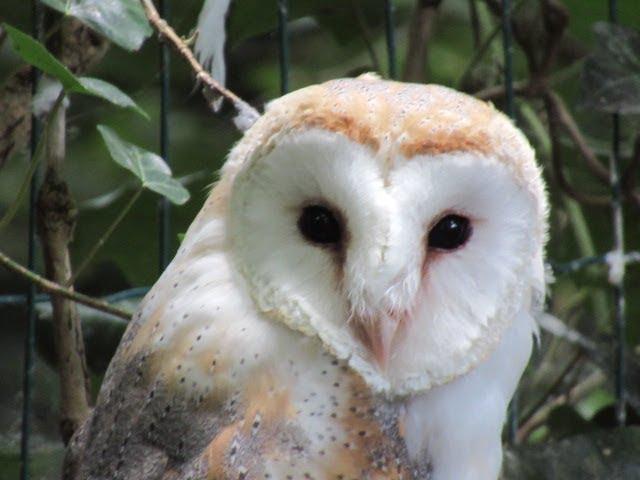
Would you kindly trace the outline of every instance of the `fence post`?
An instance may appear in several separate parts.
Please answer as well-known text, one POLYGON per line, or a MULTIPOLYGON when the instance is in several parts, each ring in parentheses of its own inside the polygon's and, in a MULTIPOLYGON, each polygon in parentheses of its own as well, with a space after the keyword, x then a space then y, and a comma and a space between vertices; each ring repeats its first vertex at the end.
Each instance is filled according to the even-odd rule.
POLYGON ((385 12, 385 27, 388 62, 388 74, 390 79, 396 79, 397 75, 397 62, 395 38, 395 29, 394 18, 395 8, 392 0, 385 0, 384 4, 385 12))
MULTIPOLYGON (((624 275, 624 263, 621 277, 613 280, 615 335, 615 366, 615 395, 616 399, 615 412, 618 425, 623 426, 626 422, 626 398, 625 382, 626 368, 625 355, 626 329, 625 306, 624 275)), ((610 183, 612 195, 611 210, 612 208, 613 252, 619 257, 619 261, 624 262, 624 226, 619 167, 620 149, 620 118, 618 114, 612 114, 612 147, 609 164, 610 172, 610 183)), ((618 19, 617 0, 609 0, 609 19, 611 23, 617 23, 618 19)))
MULTIPOLYGON (((34 283, 29 282, 27 293, 27 326, 25 334, 23 368, 23 392, 22 415, 20 450, 20 480, 27 480, 30 475, 30 439, 32 390, 35 356, 36 326, 36 313, 35 306, 36 288, 34 283)), ((31 271, 35 271, 36 255, 36 211, 38 176, 36 172, 31 181, 29 199, 28 238, 27 253, 27 266, 31 271)), ((38 40, 42 38, 43 24, 43 11, 39 0, 32 0, 32 36, 38 40)), ((31 161, 34 161, 34 155, 41 132, 41 125, 37 117, 31 115, 30 148, 31 161)), ((37 85, 41 75, 40 71, 32 66, 31 73, 31 85, 32 99, 36 92, 37 85)))
POLYGON ((289 42, 288 19, 288 0, 277 0, 278 35, 279 55, 280 80, 281 92, 282 95, 288 93, 289 89, 289 42))
MULTIPOLYGON (((511 23, 512 4, 510 0, 502 0, 502 8, 501 25, 503 40, 504 68, 505 108, 507 114, 515 123, 515 110, 513 84, 513 61, 512 63, 513 49, 511 23)), ((518 390, 516 390, 511 401, 508 412, 507 429, 508 427, 508 441, 512 444, 516 443, 517 438, 518 420, 518 390)))
MULTIPOLYGON (((169 152, 169 146, 170 132, 168 123, 170 95, 170 55, 169 48, 165 40, 160 39, 159 50, 159 58, 161 82, 160 111, 160 155, 170 168, 171 162, 169 152)), ((169 201, 163 196, 159 199, 158 208, 158 224, 159 272, 162 273, 168 264, 170 260, 172 240, 171 236, 170 207, 169 201)), ((169 22, 170 8, 170 0, 159 0, 160 16, 169 22)))

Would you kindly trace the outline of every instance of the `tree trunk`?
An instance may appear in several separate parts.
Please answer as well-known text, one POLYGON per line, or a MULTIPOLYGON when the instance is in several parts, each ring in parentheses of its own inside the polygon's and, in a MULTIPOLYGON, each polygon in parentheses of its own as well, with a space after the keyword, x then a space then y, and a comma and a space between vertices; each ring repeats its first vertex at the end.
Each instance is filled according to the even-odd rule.
MULTIPOLYGON (((77 215, 76 206, 61 172, 65 155, 65 145, 66 117, 65 110, 62 105, 50 120, 49 132, 46 148, 46 169, 38 200, 38 228, 42 244, 46 275, 50 279, 63 285, 69 283, 72 273, 68 246, 72 239, 77 215)), ((58 364, 61 396, 60 403, 60 425, 63 442, 67 443, 75 431, 89 415, 89 387, 80 319, 74 302, 60 296, 52 295, 51 299, 53 310, 54 340, 58 364)))

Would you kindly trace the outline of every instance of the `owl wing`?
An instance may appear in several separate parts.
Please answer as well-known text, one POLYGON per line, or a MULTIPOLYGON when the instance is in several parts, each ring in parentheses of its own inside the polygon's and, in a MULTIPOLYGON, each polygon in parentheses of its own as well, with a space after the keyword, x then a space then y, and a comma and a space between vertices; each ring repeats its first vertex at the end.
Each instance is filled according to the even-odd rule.
POLYGON ((266 339, 265 348, 276 349, 287 373, 283 375, 261 358, 264 352, 253 352, 251 335, 242 325, 246 318, 240 315, 232 322, 227 322, 210 337, 206 338, 206 348, 198 349, 205 327, 198 322, 178 324, 172 341, 162 349, 157 346, 161 337, 171 337, 169 325, 162 328, 164 322, 175 318, 169 303, 157 302, 151 293, 140 312, 132 322, 107 373, 97 404, 91 416, 72 440, 65 464, 65 479, 159 479, 163 480, 265 478, 352 478, 371 479, 428 478, 428 465, 409 461, 402 433, 401 407, 372 395, 364 381, 343 363, 322 351, 321 343, 274 325, 267 332, 254 325, 254 334, 266 339), (245 335, 243 342, 233 341, 231 327, 236 327, 245 335), (208 364, 207 378, 194 366, 208 364), (287 350, 279 340, 281 336, 285 344, 297 344, 298 348, 287 350))
MULTIPOLYGON (((225 363, 221 343, 228 339, 228 335, 213 335, 203 338, 207 320, 217 308, 205 302, 192 308, 176 306, 183 300, 192 304, 196 297, 187 294, 195 284, 185 279, 185 289, 179 288, 176 281, 181 268, 179 263, 170 267, 148 294, 127 329, 105 376, 96 405, 90 417, 72 439, 65 463, 65 479, 125 479, 206 478, 207 463, 201 455, 206 446, 222 434, 229 421, 230 411, 238 400, 234 396, 233 372, 227 368, 216 366, 216 362, 225 363)), ((212 299, 221 300, 214 288, 212 299)))

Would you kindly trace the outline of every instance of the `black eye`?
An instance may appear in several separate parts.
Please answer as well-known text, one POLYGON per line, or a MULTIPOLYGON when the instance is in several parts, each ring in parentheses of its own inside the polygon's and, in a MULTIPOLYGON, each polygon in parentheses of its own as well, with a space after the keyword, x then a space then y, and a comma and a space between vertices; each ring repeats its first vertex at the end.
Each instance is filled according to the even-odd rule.
POLYGON ((341 242, 342 233, 340 223, 332 211, 324 206, 316 205, 312 205, 304 208, 298 220, 298 228, 302 235, 308 240, 314 243, 321 244, 331 244, 341 242))
POLYGON ((446 250, 453 250, 465 244, 471 236, 472 228, 469 219, 459 215, 452 214, 444 217, 433 227, 429 233, 428 240, 428 247, 446 250))

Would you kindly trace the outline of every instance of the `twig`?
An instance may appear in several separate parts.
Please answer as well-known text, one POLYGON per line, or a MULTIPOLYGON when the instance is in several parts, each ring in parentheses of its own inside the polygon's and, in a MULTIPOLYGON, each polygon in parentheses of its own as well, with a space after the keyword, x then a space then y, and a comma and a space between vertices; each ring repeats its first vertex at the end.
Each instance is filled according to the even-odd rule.
POLYGON ((559 137, 559 129, 564 124, 566 129, 567 116, 563 117, 562 102, 555 93, 549 90, 544 94, 545 107, 548 115, 549 131, 552 146, 551 151, 551 161, 555 176, 559 186, 564 192, 579 202, 591 205, 605 206, 609 205, 610 199, 608 195, 597 195, 580 192, 572 187, 565 176, 561 156, 561 147, 559 137))
POLYGON ((80 274, 92 260, 97 252, 104 244, 132 207, 143 191, 143 187, 139 187, 138 189, 113 221, 98 240, 92 247, 90 251, 77 268, 72 276, 67 283, 68 286, 73 285, 80 274))
POLYGON ((354 13, 364 43, 366 47, 373 65, 374 70, 381 73, 382 72, 380 63, 374 47, 374 38, 368 25, 362 9, 361 3, 355 0, 351 0, 351 7, 354 13))
POLYGON ((546 404, 549 399, 556 391, 582 358, 583 358, 583 352, 577 351, 561 372, 529 410, 519 419, 520 423, 525 424, 546 404))
POLYGON ((7 256, 0 251, 0 264, 10 270, 24 277, 45 291, 51 294, 59 295, 79 303, 103 312, 111 314, 126 320, 130 319, 131 315, 130 313, 101 300, 77 292, 72 289, 49 280, 24 267, 7 256))
POLYGON ((480 23, 477 6, 476 4, 476 0, 468 0, 469 13, 471 26, 473 45, 475 51, 477 51, 480 45, 481 39, 481 32, 480 23))
POLYGON ((636 183, 636 175, 640 166, 640 133, 638 133, 635 140, 634 145, 633 154, 631 160, 629 164, 622 175, 621 182, 623 189, 627 194, 632 193, 636 183))
MULTIPOLYGON (((471 58, 457 82, 457 88, 463 87, 467 79, 476 66, 484 56, 492 43, 498 36, 501 31, 501 25, 496 25, 493 29, 479 45, 474 50, 474 52, 471 58)), ((473 0, 471 0, 471 5, 474 5, 473 0)), ((504 87, 500 86, 503 91, 504 87)))
MULTIPOLYGON (((479 22, 477 8, 475 4, 475 0, 470 0, 470 13, 474 36, 474 52, 471 58, 457 82, 457 88, 461 88, 465 85, 466 81, 474 69, 489 49, 493 42, 501 32, 502 26, 500 23, 496 24, 484 39, 480 42, 479 33, 477 35, 475 30, 479 30, 479 26, 475 24, 479 22)), ((524 4, 524 0, 519 0, 512 8, 512 13, 516 13, 524 4)), ((495 96, 497 97, 504 95, 504 87, 501 86, 502 91, 495 96)))
POLYGON ((439 6, 442 0, 417 0, 414 13, 411 20, 408 33, 408 45, 404 70, 402 76, 403 81, 423 81, 427 65, 427 61, 429 42, 433 29, 433 23, 439 6))
POLYGON ((242 126, 236 121, 236 126, 241 130, 246 130, 255 122, 260 115, 258 111, 235 94, 215 80, 203 67, 198 61, 192 51, 182 39, 165 20, 161 18, 157 10, 151 0, 141 0, 142 5, 149 21, 162 38, 166 39, 173 48, 187 61, 194 72, 197 80, 203 83, 210 95, 218 96, 221 95, 232 103, 239 116, 243 119, 242 126))
POLYGON ((584 335, 553 315, 544 313, 538 316, 537 321, 541 329, 549 333, 555 337, 563 340, 581 349, 583 352, 591 357, 598 352, 598 347, 596 342, 584 335))
POLYGON ((545 41, 546 47, 543 51, 544 56, 536 72, 536 76, 545 75, 549 70, 556 58, 560 48, 561 42, 569 22, 569 13, 566 7, 555 0, 541 0, 542 18, 545 30, 547 34, 545 41))
MULTIPOLYGON (((473 94, 476 98, 487 101, 491 101, 505 97, 505 85, 495 85, 497 86, 488 87, 473 94)), ((515 94, 529 96, 533 94, 533 89, 531 85, 528 81, 517 81, 513 83, 513 89, 515 94)))
MULTIPOLYGON (((549 264, 550 268, 553 270, 554 274, 563 274, 572 273, 592 265, 605 264, 607 261, 608 255, 613 252, 601 255, 583 257, 571 261, 559 263, 553 263, 549 264)), ((625 252, 624 259, 625 264, 640 263, 640 252, 636 251, 632 251, 630 252, 625 252)))
POLYGON ((555 92, 549 91, 545 97, 551 103, 553 108, 556 113, 556 118, 560 125, 568 134, 580 153, 586 164, 593 174, 597 176, 603 183, 609 184, 609 172, 607 168, 599 162, 595 155, 588 145, 573 117, 567 108, 564 102, 555 92))
POLYGON ((566 393, 564 393, 552 399, 543 406, 526 422, 518 429, 517 436, 519 442, 526 440, 530 433, 547 420, 552 410, 558 406, 574 402, 582 398, 595 389, 605 383, 606 377, 599 369, 572 388, 566 393))

